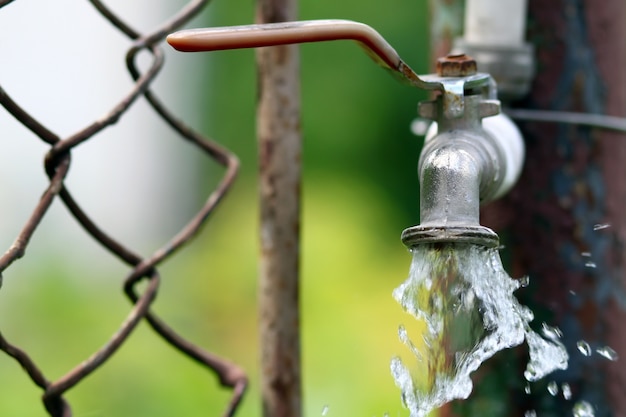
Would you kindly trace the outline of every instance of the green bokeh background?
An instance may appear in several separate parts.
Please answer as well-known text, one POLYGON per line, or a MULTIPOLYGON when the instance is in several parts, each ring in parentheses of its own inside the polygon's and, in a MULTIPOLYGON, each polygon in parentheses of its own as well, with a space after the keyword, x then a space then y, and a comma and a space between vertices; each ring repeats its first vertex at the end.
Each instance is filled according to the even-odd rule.
MULTIPOLYGON (((390 357, 407 353, 397 340, 397 327, 402 322, 415 335, 420 330, 391 297, 391 291, 406 278, 411 257, 398 240, 402 229, 418 222, 418 190, 415 172, 421 140, 408 131, 418 103, 426 94, 398 83, 351 42, 335 42, 301 47, 303 132, 302 311, 302 339, 304 415, 319 416, 326 405, 329 417, 407 416, 389 371, 390 357)), ((197 239, 162 267, 163 283, 154 310, 188 339, 237 363, 250 372, 251 385, 238 416, 259 416, 256 278, 258 255, 255 121, 256 83, 253 51, 218 52, 202 58, 171 54, 168 59, 195 59, 206 64, 209 77, 188 80, 183 90, 196 92, 185 101, 209 113, 203 130, 236 153, 242 161, 242 173, 234 188, 197 239)), ((56 379, 94 352, 117 328, 130 308, 121 294, 120 283, 127 271, 121 264, 111 267, 121 279, 81 280, 66 276, 63 259, 40 259, 26 284, 16 284, 1 295, 2 332, 30 352, 49 377, 56 379)), ((220 416, 230 392, 219 388, 216 377, 164 344, 144 323, 109 362, 66 395, 77 417, 124 416, 220 416)), ((364 22, 377 29, 417 72, 428 72, 427 2, 414 0, 300 1, 300 19, 343 18, 364 22)), ((0 416, 44 416, 39 391, 13 360, 0 355, 0 416)), ((190 26, 247 24, 253 21, 254 1, 215 3, 190 26)), ((201 169, 198 179, 220 174, 216 168, 201 169)), ((206 196, 210 185, 199 180, 197 186, 206 196)))

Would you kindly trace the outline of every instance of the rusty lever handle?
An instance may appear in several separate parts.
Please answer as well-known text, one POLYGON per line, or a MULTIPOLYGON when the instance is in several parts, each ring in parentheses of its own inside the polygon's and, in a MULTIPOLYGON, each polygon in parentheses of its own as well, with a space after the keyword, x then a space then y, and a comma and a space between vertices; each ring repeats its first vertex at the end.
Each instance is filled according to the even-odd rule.
POLYGON ((440 84, 424 81, 403 61, 394 49, 376 30, 365 24, 348 20, 335 20, 322 20, 300 21, 264 24, 182 30, 171 34, 167 37, 167 42, 177 50, 185 52, 215 51, 222 50, 251 48, 303 43, 339 40, 352 40, 358 42, 377 63, 397 76, 403 81, 413 86, 429 90, 442 89, 440 84))

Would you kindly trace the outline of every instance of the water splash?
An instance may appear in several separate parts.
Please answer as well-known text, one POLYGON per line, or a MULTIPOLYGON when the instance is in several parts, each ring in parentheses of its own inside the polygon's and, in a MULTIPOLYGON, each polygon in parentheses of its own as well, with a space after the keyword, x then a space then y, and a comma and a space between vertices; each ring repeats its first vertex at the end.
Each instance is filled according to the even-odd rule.
POLYGON ((553 327, 548 325, 544 322, 543 324, 542 322, 542 332, 543 336, 550 340, 557 341, 563 337, 563 332, 557 327, 553 327))
POLYGON ((448 244, 424 244, 414 249, 409 278, 392 292, 394 297, 406 311, 425 324, 422 345, 411 342, 403 327, 399 332, 400 338, 416 357, 415 366, 409 367, 398 357, 391 360, 391 371, 397 385, 401 390, 403 403, 410 411, 411 417, 422 417, 432 410, 452 400, 468 398, 472 390, 470 375, 485 361, 501 350, 522 344, 525 339, 529 347, 530 359, 525 374, 527 381, 535 381, 557 369, 566 369, 568 359, 567 353, 560 340, 560 330, 545 325, 543 331, 545 338, 531 330, 529 324, 533 318, 532 311, 518 302, 512 293, 525 283, 509 277, 502 267, 497 250, 469 244, 452 243, 448 244))
POLYGON ((527 275, 524 276, 518 280, 519 286, 521 288, 523 288, 528 287, 528 286, 530 282, 530 277, 527 275))
POLYGON ((536 381, 558 369, 566 369, 569 357, 563 344, 559 342, 546 340, 528 328, 525 335, 529 350, 529 354, 530 358, 523 376, 529 381, 536 381))

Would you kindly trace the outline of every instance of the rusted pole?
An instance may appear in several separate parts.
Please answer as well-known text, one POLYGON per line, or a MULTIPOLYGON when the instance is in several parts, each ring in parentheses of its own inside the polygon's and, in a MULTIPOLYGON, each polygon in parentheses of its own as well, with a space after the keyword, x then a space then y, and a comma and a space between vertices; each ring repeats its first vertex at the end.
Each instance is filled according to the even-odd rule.
MULTIPOLYGON (((528 126, 528 161, 526 177, 520 189, 519 203, 524 202, 524 217, 532 221, 525 230, 535 230, 532 237, 515 227, 519 268, 528 271, 536 283, 535 302, 549 311, 562 330, 572 357, 569 370, 558 378, 572 385, 575 398, 587 401, 596 408, 596 416, 623 415, 626 411, 625 395, 626 387, 626 342, 622 325, 626 319, 625 301, 626 231, 626 143, 624 135, 586 128, 536 123, 528 126), (589 358, 576 351, 576 342, 587 341, 594 350, 608 345, 617 351, 622 361, 610 362, 594 352, 589 358), (611 225, 603 230, 595 225, 611 225)), ((531 35, 536 44, 539 69, 529 104, 534 108, 577 111, 626 117, 626 29, 626 6, 622 0, 604 0, 601 4, 580 0, 530 0, 530 18, 534 23, 531 35)), ((545 403, 545 397, 535 401, 545 403)))
MULTIPOLYGON (((261 388, 264 417, 299 417, 301 413, 301 389, 299 315, 299 247, 300 212, 301 158, 299 60, 298 46, 293 45, 257 48, 257 59, 259 95, 257 113, 257 133, 259 149, 260 183, 260 243, 259 300, 261 356, 261 388)), ((297 19, 297 0, 258 0, 256 23, 273 23, 297 19)))
MULTIPOLYGON (((515 275, 529 274, 532 286, 520 294, 535 312, 537 319, 559 327, 571 357, 569 369, 549 377, 559 384, 568 384, 572 391, 571 400, 564 399, 562 393, 553 397, 545 388, 536 387, 530 395, 520 392, 508 401, 516 405, 507 415, 521 415, 532 409, 539 415, 569 415, 576 402, 585 401, 594 407, 595 417, 626 414, 626 338, 623 325, 626 319, 626 138, 623 134, 573 125, 534 122, 523 124, 527 146, 526 166, 518 185, 500 205, 488 208, 484 217, 486 223, 510 236, 506 246, 513 256, 515 275), (616 363, 606 359, 595 351, 606 346, 615 350, 620 358, 616 363), (576 346, 582 340, 590 345, 592 355, 584 356, 576 346), (506 224, 506 218, 515 220, 506 224)), ((621 0, 605 0, 600 3, 581 0, 529 0, 529 39, 535 46, 538 70, 529 99, 518 105, 527 108, 626 116, 626 4, 621 0)))
MULTIPOLYGON (((626 141, 623 134, 580 126, 550 123, 522 123, 527 146, 526 164, 519 183, 505 199, 485 207, 481 216, 482 223, 497 231, 506 246, 505 257, 512 257, 513 276, 530 275, 531 287, 518 293, 523 303, 532 307, 538 326, 543 321, 559 327, 571 357, 569 370, 551 375, 543 384, 533 384, 529 395, 520 376, 527 360, 526 354, 506 352, 483 365, 470 401, 457 403, 453 412, 458 415, 493 415, 522 416, 531 411, 543 416, 571 415, 574 406, 584 400, 591 406, 596 417, 626 414, 626 334, 623 325, 626 318, 626 141), (612 348, 620 358, 614 363, 596 352, 607 346, 612 348), (579 341, 590 344, 591 356, 586 356, 578 350, 579 341), (550 380, 557 383, 560 392, 553 396, 545 386, 550 380), (571 389, 571 397, 561 390, 566 386, 571 389)), ((626 4, 621 0, 605 0, 600 3, 582 0, 529 0, 529 41, 535 45, 537 63, 537 75, 528 99, 515 104, 521 108, 592 113, 626 117, 626 4)), ((449 40, 462 24, 450 14, 461 1, 431 0, 432 14, 431 42, 435 56, 447 52, 449 40)))

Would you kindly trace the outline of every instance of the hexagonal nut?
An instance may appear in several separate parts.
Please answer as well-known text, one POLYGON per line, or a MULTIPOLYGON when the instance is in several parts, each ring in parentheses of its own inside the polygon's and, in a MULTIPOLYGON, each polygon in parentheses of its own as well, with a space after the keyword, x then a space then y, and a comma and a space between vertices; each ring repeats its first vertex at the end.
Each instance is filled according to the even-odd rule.
POLYGON ((442 77, 463 77, 473 75, 477 73, 477 65, 475 60, 470 56, 463 54, 450 54, 445 57, 439 58, 436 65, 437 74, 442 77))

